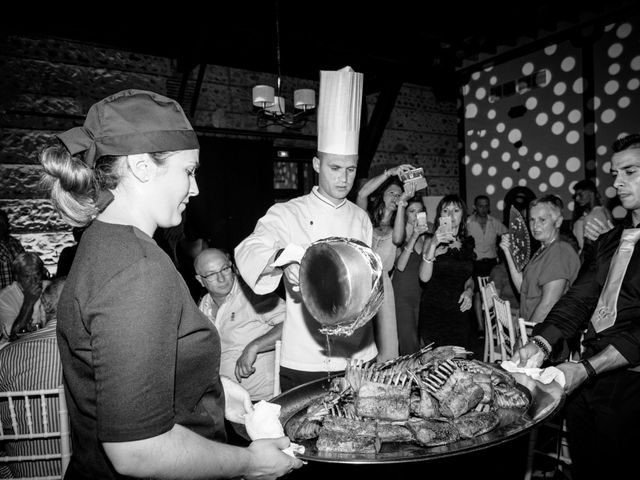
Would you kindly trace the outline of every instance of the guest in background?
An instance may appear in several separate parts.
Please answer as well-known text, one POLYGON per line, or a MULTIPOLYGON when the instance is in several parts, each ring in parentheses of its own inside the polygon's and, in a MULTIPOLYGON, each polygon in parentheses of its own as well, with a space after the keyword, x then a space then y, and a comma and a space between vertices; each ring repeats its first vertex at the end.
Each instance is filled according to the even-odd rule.
POLYGON ((436 346, 457 345, 471 350, 476 347, 475 333, 470 312, 474 288, 473 272, 474 250, 474 238, 467 233, 466 226, 467 210, 463 200, 456 194, 444 195, 438 204, 436 211, 435 233, 427 236, 424 242, 419 270, 419 277, 422 283, 422 291, 419 312, 419 329, 420 337, 424 345, 435 342, 436 346))
POLYGON ((0 209, 0 290, 11 284, 14 280, 14 274, 12 268, 12 262, 20 253, 24 253, 24 248, 18 239, 10 235, 11 230, 8 215, 4 210, 0 209))
POLYGON ((632 134, 618 139, 613 145, 610 171, 619 200, 629 214, 623 223, 608 231, 605 227, 598 233, 595 245, 596 254, 589 260, 594 265, 580 270, 580 275, 570 289, 555 305, 543 321, 534 327, 532 341, 516 352, 513 358, 520 366, 539 367, 545 362, 552 363, 565 374, 567 399, 565 411, 571 461, 571 479, 624 478, 637 469, 638 435, 640 428, 640 274, 640 249, 638 243, 640 228, 640 134, 632 134), (579 335, 586 329, 583 342, 584 350, 581 362, 565 362, 570 352, 569 341, 579 335))
POLYGON ((168 255, 152 239, 156 229, 178 226, 189 199, 199 193, 194 174, 199 162, 199 140, 178 102, 153 92, 133 89, 120 91, 90 106, 83 125, 58 134, 57 141, 39 154, 44 170, 41 181, 61 216, 71 225, 87 226, 59 302, 57 336, 64 373, 64 384, 71 425, 73 451, 65 478, 119 478, 123 476, 153 478, 255 477, 262 475, 273 479, 301 466, 302 462, 282 452, 291 442, 286 438, 256 440, 245 448, 227 444, 224 419, 240 423, 252 407, 249 395, 238 383, 219 374, 220 342, 217 330, 198 309, 186 285, 168 255))
MULTIPOLYGON (((65 277, 57 277, 44 288, 41 297, 41 305, 45 321, 42 329, 27 333, 0 350, 0 391, 21 391, 59 388, 63 381, 63 376, 56 336, 57 318, 57 304, 65 281, 65 277)), ((34 477, 61 476, 60 461, 33 461, 9 463, 9 469, 13 477, 34 477)), ((56 441, 49 439, 35 439, 27 441, 3 442, 5 454, 11 456, 28 456, 37 452, 54 454, 59 452, 56 441)), ((11 425, 9 407, 6 403, 0 403, 0 422, 4 425, 11 425)), ((47 399, 49 412, 58 412, 58 399, 47 399)), ((59 429, 58 416, 52 414, 49 418, 52 429, 59 429)), ((20 425, 21 431, 27 431, 27 420, 22 418, 24 424, 20 425)))
POLYGON ((80 241, 84 227, 72 227, 72 233, 75 243, 76 244, 65 247, 60 253, 56 271, 56 277, 64 277, 68 275, 80 241))
POLYGON ((496 218, 490 215, 490 201, 488 196, 484 195, 478 195, 474 200, 474 213, 467 218, 467 229, 469 234, 474 238, 476 259, 474 262, 474 268, 473 277, 475 286, 474 297, 474 311, 481 331, 484 325, 483 319, 479 286, 477 281, 477 277, 488 277, 492 269, 498 262, 498 246, 500 237, 507 232, 507 227, 496 218))
MULTIPOLYGON (((384 299, 376 315, 382 323, 396 325, 396 312, 394 291, 391 278, 397 256, 398 248, 403 242, 405 234, 405 224, 404 209, 406 205, 406 200, 414 195, 416 188, 412 185, 410 191, 404 191, 402 182, 396 177, 401 173, 413 169, 412 165, 406 164, 387 170, 366 182, 357 193, 357 205, 369 213, 373 225, 372 250, 380 256, 382 263, 383 275, 382 279, 384 299), (373 201, 369 200, 371 195, 373 201)), ((392 357, 398 355, 398 348, 394 348, 390 353, 392 357)), ((389 334, 397 338, 397 332, 389 334)))
POLYGON ((197 279, 208 292, 200 301, 199 308, 216 327, 220 335, 221 347, 220 373, 238 380, 250 394, 252 401, 266 400, 272 397, 274 388, 275 342, 281 339, 282 327, 286 312, 285 302, 275 293, 263 295, 255 294, 237 274, 235 267, 229 254, 217 248, 208 248, 199 253, 193 263, 197 279))
POLYGON ((42 260, 37 254, 29 252, 19 254, 14 260, 12 266, 16 279, 9 285, 0 291, 0 346, 11 340, 15 340, 17 335, 40 327, 45 322, 40 307, 40 298, 44 287, 49 283, 47 270, 42 260))
POLYGON ((563 220, 562 212, 563 204, 562 200, 554 195, 548 195, 532 201, 529 208, 529 224, 532 235, 540 243, 540 247, 533 254, 522 272, 517 270, 510 249, 511 239, 509 234, 503 235, 500 246, 504 252, 511 277, 516 288, 520 293, 520 316, 529 322, 538 323, 543 320, 556 302, 568 289, 576 278, 580 265, 580 261, 577 253, 571 245, 560 238, 560 230, 563 220))
POLYGON ((404 355, 413 353, 419 350, 420 344, 418 329, 419 310, 421 290, 419 279, 419 271, 420 261, 425 235, 431 229, 426 219, 426 209, 421 198, 414 196, 406 201, 406 208, 402 206, 403 200, 399 203, 398 210, 405 209, 405 243, 396 260, 394 274, 392 280, 395 299, 399 354, 404 355), (418 213, 424 214, 424 222, 418 220, 418 213))

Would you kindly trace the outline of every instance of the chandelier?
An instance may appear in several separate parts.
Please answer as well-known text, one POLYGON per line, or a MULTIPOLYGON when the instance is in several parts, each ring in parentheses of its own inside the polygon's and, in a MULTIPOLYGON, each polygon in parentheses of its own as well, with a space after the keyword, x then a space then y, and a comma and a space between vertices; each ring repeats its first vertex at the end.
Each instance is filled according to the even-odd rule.
POLYGON ((253 87, 252 94, 254 108, 256 112, 257 124, 261 129, 271 125, 277 125, 292 129, 301 129, 306 125, 310 113, 316 106, 314 89, 295 89, 293 104, 295 112, 286 112, 285 98, 281 94, 281 70, 280 37, 278 4, 276 0, 276 16, 277 78, 276 89, 268 85, 258 85, 253 87))

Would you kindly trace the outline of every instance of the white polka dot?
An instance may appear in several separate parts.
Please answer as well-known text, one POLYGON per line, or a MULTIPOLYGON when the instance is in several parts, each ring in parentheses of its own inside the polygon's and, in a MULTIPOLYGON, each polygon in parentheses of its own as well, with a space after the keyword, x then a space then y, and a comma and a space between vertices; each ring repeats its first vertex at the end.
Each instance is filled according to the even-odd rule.
POLYGON ((575 130, 572 130, 568 132, 566 136, 566 140, 568 144, 575 144, 579 141, 580 137, 580 136, 579 132, 575 130))
POLYGON ((510 177, 506 177, 502 180, 501 184, 503 188, 507 190, 511 188, 513 185, 513 181, 510 177))
POLYGON ((518 180, 518 185, 521 186, 526 186, 527 184, 527 180, 524 178, 522 178, 518 180))
POLYGON ((596 151, 600 156, 605 155, 608 149, 605 145, 601 145, 597 147, 596 151))
POLYGON ((509 152, 503 152, 501 158, 503 162, 508 162, 510 160, 511 156, 509 152))
POLYGON ((542 112, 537 115, 535 121, 538 126, 543 126, 547 123, 548 119, 548 115, 546 113, 542 112))
POLYGON ((621 68, 619 63, 613 63, 609 66, 608 71, 609 75, 613 76, 618 74, 619 73, 621 68))
POLYGON ((559 172, 555 172, 550 175, 549 179, 549 183, 552 187, 557 188, 561 187, 564 182, 565 178, 563 173, 559 172))
POLYGON ((490 109, 487 113, 487 118, 490 119, 494 119, 496 116, 496 110, 494 109, 490 109))
POLYGON ((617 190, 612 186, 611 186, 605 189, 605 196, 608 198, 615 198, 617 194, 617 190))
POLYGON ((470 150, 474 151, 477 150, 478 146, 478 143, 474 141, 475 142, 471 142, 469 146, 470 150))
POLYGON ((476 91, 475 96, 478 100, 482 100, 486 95, 486 89, 483 87, 479 87, 476 91))
POLYGON ((490 166, 487 170, 487 174, 492 177, 496 175, 497 171, 497 168, 494 166, 490 166))
POLYGON ((486 194, 491 195, 495 193, 495 186, 492 184, 488 184, 485 190, 486 194))
POLYGON ((573 194, 573 188, 574 186, 577 182, 577 180, 572 180, 568 185, 567 191, 571 192, 572 196, 573 194))
POLYGON ((500 211, 504 210, 504 200, 500 199, 496 204, 496 206, 500 211))
POLYGON ((640 55, 636 55, 630 62, 630 65, 631 69, 635 71, 639 71, 640 69, 640 55))
POLYGON ((565 83, 563 82, 559 82, 554 86, 553 91, 555 95, 559 96, 563 95, 566 91, 567 87, 565 83))
POLYGON ((615 23, 611 23, 604 26, 603 31, 608 32, 612 31, 613 29, 616 25, 615 23))
POLYGON ((637 90, 640 86, 640 80, 636 78, 632 78, 634 79, 629 80, 627 84, 627 88, 632 91, 633 91, 637 90))
POLYGON ((575 109, 571 111, 570 111, 568 115, 568 121, 571 123, 575 123, 579 122, 582 117, 582 115, 581 111, 575 109))
POLYGON ((493 139, 492 139, 490 144, 493 149, 494 147, 494 149, 499 147, 500 143, 499 139, 495 138, 493 139))
POLYGON ((518 150, 518 154, 521 156, 526 156, 528 152, 528 147, 524 146, 519 147, 518 150))
POLYGON ((576 63, 575 58, 571 56, 569 56, 562 60, 561 64, 561 68, 564 72, 568 72, 572 70, 575 67, 576 63))
POLYGON ((518 161, 514 161, 511 165, 511 167, 515 170, 519 170, 520 168, 520 162, 518 161))
POLYGON ((547 191, 548 187, 549 186, 545 183, 543 182, 538 185, 538 190, 543 193, 547 191))
POLYGON ((565 107, 565 106, 564 102, 560 101, 556 101, 552 106, 552 111, 555 115, 559 115, 560 114, 564 111, 565 107))
POLYGON ((489 66, 484 67, 483 71, 487 73, 492 71, 493 70, 493 66, 491 65, 487 65, 489 66))
POLYGON ((552 169, 556 167, 558 165, 559 161, 558 157, 555 155, 549 155, 547 158, 545 163, 547 167, 552 169))
POLYGON ((549 56, 554 54, 556 52, 557 48, 557 44, 553 44, 548 46, 544 49, 544 53, 549 56))
POLYGON ((472 79, 474 80, 478 80, 480 77, 480 72, 476 72, 478 71, 474 72, 471 76, 472 79))
POLYGON ((587 108, 590 110, 596 110, 598 109, 600 105, 600 101, 599 97, 595 96, 587 101, 587 108))
POLYGON ((489 82, 491 85, 495 85, 497 82, 497 78, 495 75, 490 77, 489 82))
POLYGON ((631 24, 627 23, 623 23, 618 27, 616 31, 616 35, 619 39, 623 39, 627 37, 628 37, 632 30, 632 28, 631 24))
POLYGON ((629 97, 627 96, 623 96, 618 99, 618 106, 621 108, 625 108, 629 106, 631 102, 629 97))
POLYGON ((522 70, 523 75, 529 75, 534 71, 534 67, 533 63, 529 62, 528 62, 523 65, 522 70))
POLYGON ((579 78, 574 81, 573 86, 572 88, 574 92, 578 94, 582 94, 584 89, 584 83, 583 78, 579 78))
MULTIPOLYGON (((575 203, 572 199, 567 205, 567 207, 569 211, 573 211, 574 209, 575 203)), ((570 187, 569 192, 573 191, 572 190, 570 187)))
POLYGON ((607 95, 612 95, 616 93, 619 89, 619 85, 618 81, 614 80, 610 80, 605 84, 604 89, 605 93, 609 94, 607 95))
POLYGON ((466 84, 462 86, 462 91, 461 89, 463 96, 465 96, 469 94, 470 88, 468 84, 466 84))
POLYGON ((607 124, 613 122, 616 118, 616 114, 614 110, 612 109, 607 109, 602 112, 601 116, 601 120, 602 122, 607 124))
POLYGON ((475 103, 468 103, 465 108, 465 118, 475 118, 478 112, 478 109, 475 103))
POLYGON ((612 210, 612 214, 614 218, 619 219, 624 219, 626 216, 628 212, 622 205, 616 205, 612 210))
POLYGON ((533 157, 535 161, 540 161, 542 158, 543 157, 541 152, 538 152, 534 153, 533 157))
POLYGON ((496 131, 500 133, 504 132, 504 131, 506 127, 504 123, 501 122, 496 125, 496 131))
POLYGON ((508 134, 508 139, 511 143, 515 143, 521 140, 522 136, 522 132, 518 129, 512 129, 508 134))
POLYGON ((603 163, 601 167, 603 172, 606 174, 608 174, 610 173, 611 163, 610 161, 607 161, 603 163))
POLYGON ((466 134, 467 136, 471 136, 474 135, 475 131, 472 129, 468 129, 470 130, 467 130, 466 134))
POLYGON ((486 159, 489 157, 489 152, 487 150, 483 150, 481 153, 481 158, 486 159))
POLYGON ((558 135, 562 133, 563 133, 565 127, 564 126, 563 122, 558 121, 554 123, 551 128, 552 133, 558 135))
POLYGON ((528 110, 532 110, 535 109, 538 103, 537 98, 535 97, 530 97, 525 101, 525 105, 528 110))
POLYGON ((528 174, 529 178, 530 178, 533 180, 537 179, 540 175, 541 171, 539 167, 535 166, 533 166, 529 168, 528 174))
POLYGON ((566 162, 565 167, 567 171, 572 172, 576 172, 580 169, 581 165, 581 160, 576 157, 570 157, 566 162))
POLYGON ((482 166, 480 163, 476 163, 472 166, 471 171, 474 176, 477 176, 481 174, 482 172, 482 166))
POLYGON ((465 165, 469 165, 470 161, 470 159, 469 155, 465 155, 463 158, 463 164, 465 165))
POLYGON ((613 43, 609 48, 607 53, 611 59, 619 57, 622 54, 623 48, 622 44, 620 43, 613 43))

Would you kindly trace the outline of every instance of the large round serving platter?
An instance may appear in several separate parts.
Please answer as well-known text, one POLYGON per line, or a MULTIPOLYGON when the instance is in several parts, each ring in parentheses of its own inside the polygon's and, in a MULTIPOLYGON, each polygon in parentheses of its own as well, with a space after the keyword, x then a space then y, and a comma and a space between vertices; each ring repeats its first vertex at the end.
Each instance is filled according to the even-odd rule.
MULTIPOLYGON (((445 445, 434 447, 423 447, 415 443, 383 443, 380 451, 376 454, 351 454, 319 452, 315 446, 315 439, 295 442, 305 447, 305 453, 296 455, 301 459, 321 462, 359 464, 384 463, 395 463, 432 460, 473 452, 510 441, 526 433, 533 428, 551 418, 564 405, 564 391, 556 381, 546 385, 521 373, 514 373, 518 388, 530 394, 531 402, 526 412, 514 412, 513 419, 510 423, 498 427, 490 432, 472 439, 464 439, 445 445)), ((295 415, 302 415, 307 406, 313 401, 325 395, 329 385, 329 379, 321 379, 298 386, 275 397, 269 401, 281 405, 280 420, 284 427, 295 415)))

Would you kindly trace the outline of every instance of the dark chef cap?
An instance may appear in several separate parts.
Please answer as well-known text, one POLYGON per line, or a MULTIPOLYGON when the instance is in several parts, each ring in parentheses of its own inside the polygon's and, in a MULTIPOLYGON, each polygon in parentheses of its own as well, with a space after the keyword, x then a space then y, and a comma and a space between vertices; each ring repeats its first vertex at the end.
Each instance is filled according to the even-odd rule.
POLYGON ((73 128, 56 136, 64 143, 72 155, 84 152, 84 162, 93 169, 98 158, 105 155, 121 155, 199 149, 198 139, 182 108, 176 101, 150 91, 129 89, 116 93, 92 105, 88 112, 83 126, 73 128))

